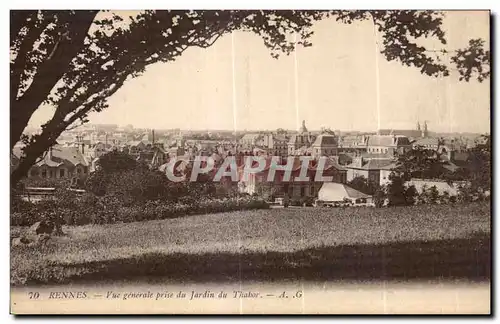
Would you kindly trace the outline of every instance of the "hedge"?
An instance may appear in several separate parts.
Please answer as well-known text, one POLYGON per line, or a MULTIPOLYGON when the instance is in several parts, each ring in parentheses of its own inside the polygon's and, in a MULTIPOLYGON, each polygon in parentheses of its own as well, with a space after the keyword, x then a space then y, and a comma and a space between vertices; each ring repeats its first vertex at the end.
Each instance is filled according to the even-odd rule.
POLYGON ((181 217, 191 215, 216 213, 240 210, 263 209, 269 208, 269 204, 260 198, 247 196, 216 199, 200 199, 194 202, 178 202, 148 201, 140 205, 124 206, 117 200, 110 197, 89 198, 83 197, 74 201, 71 205, 67 202, 49 201, 34 204, 30 203, 22 204, 22 208, 13 208, 11 215, 11 226, 30 226, 41 219, 57 217, 62 219, 63 224, 70 225, 102 224, 123 223, 181 217))

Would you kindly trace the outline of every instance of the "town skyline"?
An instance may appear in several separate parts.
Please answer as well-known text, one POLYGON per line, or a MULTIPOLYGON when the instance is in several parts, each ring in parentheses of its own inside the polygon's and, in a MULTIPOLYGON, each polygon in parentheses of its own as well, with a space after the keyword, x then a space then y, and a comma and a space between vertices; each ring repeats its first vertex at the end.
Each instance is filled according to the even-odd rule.
MULTIPOLYGON (((235 132, 231 129, 199 128, 191 128, 191 129, 179 127, 172 127, 168 128, 162 127, 148 127, 132 124, 134 123, 126 124, 117 124, 112 122, 108 123, 96 123, 89 121, 89 122, 72 129, 72 132, 84 131, 86 127, 93 126, 102 126, 107 127, 112 126, 121 129, 130 128, 131 125, 132 130, 140 130, 169 131, 178 130, 184 132, 235 132)), ((310 127, 307 120, 304 120, 310 132, 322 132, 323 130, 327 130, 336 132, 345 133, 375 134, 379 129, 373 129, 363 130, 355 129, 351 130, 335 128, 327 125, 319 127, 310 127)), ((300 131, 296 129, 280 127, 263 129, 256 128, 250 129, 243 129, 237 130, 237 133, 266 132, 275 132, 280 129, 291 133, 300 131)), ((462 132, 458 131, 453 132, 441 131, 432 129, 431 125, 427 122, 430 133, 443 134, 472 134, 476 135, 491 134, 489 129, 483 132, 465 131, 462 132)), ((380 129, 385 131, 390 130, 417 130, 417 122, 412 129, 412 127, 381 127, 380 129)), ((32 127, 30 126, 25 130, 29 133, 38 131, 40 127, 32 127)), ((418 122, 422 128, 425 123, 418 122)))

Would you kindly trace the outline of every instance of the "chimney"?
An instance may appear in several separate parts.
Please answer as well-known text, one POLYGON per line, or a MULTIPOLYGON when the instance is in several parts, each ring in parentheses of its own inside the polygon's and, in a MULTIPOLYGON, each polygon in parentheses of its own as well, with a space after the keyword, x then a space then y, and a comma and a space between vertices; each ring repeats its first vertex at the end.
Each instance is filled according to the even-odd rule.
POLYGON ((155 140, 155 133, 153 128, 152 133, 152 143, 154 146, 155 140))
POLYGON ((84 154, 85 152, 85 145, 82 140, 81 147, 81 153, 84 154))
POLYGON ((52 159, 52 147, 50 147, 47 153, 47 157, 49 161, 50 160, 52 159))

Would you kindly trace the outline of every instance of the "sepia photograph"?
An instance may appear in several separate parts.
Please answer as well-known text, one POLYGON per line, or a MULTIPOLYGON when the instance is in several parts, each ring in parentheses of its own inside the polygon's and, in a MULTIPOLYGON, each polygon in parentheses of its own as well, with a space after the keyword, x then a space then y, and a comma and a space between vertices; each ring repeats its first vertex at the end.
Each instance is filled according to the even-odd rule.
POLYGON ((63 314, 197 314, 490 315, 492 252, 491 60, 490 53, 491 12, 486 10, 37 10, 10 10, 10 313, 14 315, 63 314))

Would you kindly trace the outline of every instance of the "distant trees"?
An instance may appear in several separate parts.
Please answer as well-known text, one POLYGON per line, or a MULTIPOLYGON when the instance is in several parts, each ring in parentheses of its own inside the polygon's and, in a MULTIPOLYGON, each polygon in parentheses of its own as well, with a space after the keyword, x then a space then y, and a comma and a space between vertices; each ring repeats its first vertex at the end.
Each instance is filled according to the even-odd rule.
POLYGON ((405 153, 398 156, 398 164, 395 171, 408 180, 412 178, 429 179, 439 179, 449 181, 469 181, 476 187, 488 190, 491 188, 491 144, 489 135, 482 135, 478 143, 472 148, 467 150, 467 159, 456 171, 450 171, 445 167, 448 162, 442 159, 438 151, 421 147, 415 147, 405 153))
POLYGON ((439 179, 449 172, 444 168, 445 162, 441 159, 437 150, 429 149, 422 147, 413 147, 413 148, 398 156, 397 165, 395 171, 406 180, 410 180, 411 178, 430 179, 439 179))
POLYGON ((398 157, 398 165, 389 177, 390 182, 384 187, 375 192, 374 197, 376 206, 383 206, 382 199, 386 199, 389 206, 421 204, 442 204, 460 202, 469 202, 488 199, 491 189, 491 145, 489 135, 484 135, 474 148, 468 150, 469 157, 464 165, 456 172, 452 172, 444 168, 445 163, 439 157, 436 151, 423 148, 415 148, 398 157), (406 182, 413 178, 432 179, 450 182, 458 181, 458 195, 451 195, 448 191, 441 192, 434 186, 424 186, 419 194, 414 186, 407 186, 406 182))

